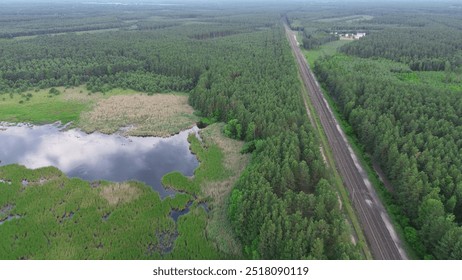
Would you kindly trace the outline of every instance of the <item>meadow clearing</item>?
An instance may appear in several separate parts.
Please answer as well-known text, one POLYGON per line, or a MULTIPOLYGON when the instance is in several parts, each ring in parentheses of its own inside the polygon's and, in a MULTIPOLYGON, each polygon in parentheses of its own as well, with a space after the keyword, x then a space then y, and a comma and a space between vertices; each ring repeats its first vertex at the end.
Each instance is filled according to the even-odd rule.
POLYGON ((191 127, 198 121, 198 117, 193 114, 193 109, 188 103, 188 95, 179 93, 157 94, 150 95, 132 90, 114 89, 106 93, 91 93, 82 85, 81 87, 68 88, 60 87, 35 91, 28 91, 22 94, 9 95, 5 94, 0 95, 0 104, 3 108, 0 112, 0 120, 13 123, 24 122, 35 124, 52 123, 58 121, 65 123, 72 122, 72 126, 80 128, 84 131, 90 133, 96 131, 108 134, 112 134, 124 128, 123 134, 134 136, 155 136, 164 137, 174 134, 191 127))

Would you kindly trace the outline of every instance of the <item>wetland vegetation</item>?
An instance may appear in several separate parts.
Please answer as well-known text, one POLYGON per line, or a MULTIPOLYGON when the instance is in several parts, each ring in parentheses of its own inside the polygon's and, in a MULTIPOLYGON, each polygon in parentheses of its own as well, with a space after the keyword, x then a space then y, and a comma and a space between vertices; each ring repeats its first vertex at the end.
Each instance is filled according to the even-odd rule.
MULTIPOLYGON (((207 224, 212 223, 226 226, 226 220, 220 220, 216 213, 221 205, 210 203, 211 216, 200 203, 211 200, 207 192, 213 192, 214 185, 221 180, 231 185, 242 169, 233 169, 223 164, 236 156, 227 156, 221 152, 216 141, 224 137, 215 124, 205 129, 201 142, 194 136, 190 135, 191 149, 197 156, 201 163, 192 179, 179 174, 165 185, 179 192, 172 196, 168 196, 163 199, 147 185, 134 181, 116 183, 100 180, 90 182, 75 178, 69 178, 55 167, 45 167, 32 170, 19 165, 0 166, 0 215, 2 240, 0 244, 2 259, 164 259, 206 259, 239 258, 241 252, 231 249, 222 249, 219 233, 208 233, 207 224), (189 214, 180 217, 175 222, 171 217, 171 211, 184 209, 189 206, 189 214), (193 185, 196 189, 185 187, 182 183, 193 185), (199 189, 201 185, 207 186, 207 191, 199 189)), ((235 154, 239 154, 239 141, 224 139, 236 147, 235 154)), ((237 242, 231 236, 228 242, 237 242)))

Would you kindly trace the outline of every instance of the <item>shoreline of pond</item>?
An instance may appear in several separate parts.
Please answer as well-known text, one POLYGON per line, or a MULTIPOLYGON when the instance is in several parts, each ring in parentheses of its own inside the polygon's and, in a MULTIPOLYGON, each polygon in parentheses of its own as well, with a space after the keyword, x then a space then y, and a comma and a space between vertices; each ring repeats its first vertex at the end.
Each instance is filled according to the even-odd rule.
MULTIPOLYGON (((38 125, 27 123, 20 123, 0 122, 0 138, 13 129, 20 129, 24 133, 44 129, 43 133, 38 133, 39 138, 47 138, 47 134, 57 134, 61 133, 68 134, 76 139, 62 139, 68 141, 59 141, 55 138, 51 143, 58 151, 61 144, 69 146, 69 141, 75 144, 80 142, 87 137, 91 138, 89 142, 82 141, 84 145, 97 145, 99 139, 113 140, 108 143, 116 153, 117 148, 123 152, 129 147, 138 143, 138 147, 134 149, 139 152, 131 154, 133 158, 133 164, 124 156, 125 161, 116 160, 109 152, 112 164, 124 164, 129 168, 140 164, 140 158, 152 164, 141 166, 145 173, 152 171, 157 179, 148 179, 148 173, 142 176, 138 173, 124 178, 117 175, 121 172, 115 172, 113 176, 106 172, 100 176, 94 174, 89 176, 89 168, 85 166, 81 156, 78 161, 82 164, 74 164, 74 169, 59 164, 56 159, 54 163, 48 160, 48 164, 41 164, 35 163, 24 155, 26 159, 11 160, 11 157, 0 154, 0 165, 19 164, 33 169, 46 166, 53 166, 59 169, 69 177, 76 177, 91 182, 103 180, 118 182, 137 181, 144 183, 157 192, 162 199, 179 192, 171 188, 163 186, 161 182, 163 175, 176 171, 188 177, 192 177, 200 163, 197 157, 191 150, 187 138, 192 133, 200 138, 199 133, 200 129, 196 126, 179 132, 169 137, 139 136, 127 136, 119 133, 107 134, 99 132, 87 133, 78 128, 72 127, 72 123, 63 124, 59 122, 48 124, 38 125), (156 149, 160 158, 158 162, 151 160, 144 154, 156 149), (167 164, 168 168, 161 168, 167 164), (114 140, 118 145, 114 145, 114 140)), ((19 150, 31 150, 30 145, 34 145, 33 141, 24 141, 19 150)), ((99 161, 102 157, 94 156, 89 156, 88 161, 99 161)), ((51 155, 44 154, 45 157, 55 157, 59 156, 49 151, 51 155)), ((99 142, 99 152, 107 148, 99 142)), ((25 136, 23 135, 12 142, 21 142, 25 136)), ((11 142, 9 146, 4 146, 4 150, 11 150, 11 142)), ((83 151, 81 147, 71 149, 83 151)), ((21 145, 16 145, 17 149, 21 145)), ((68 146, 67 151, 71 151, 68 146)))

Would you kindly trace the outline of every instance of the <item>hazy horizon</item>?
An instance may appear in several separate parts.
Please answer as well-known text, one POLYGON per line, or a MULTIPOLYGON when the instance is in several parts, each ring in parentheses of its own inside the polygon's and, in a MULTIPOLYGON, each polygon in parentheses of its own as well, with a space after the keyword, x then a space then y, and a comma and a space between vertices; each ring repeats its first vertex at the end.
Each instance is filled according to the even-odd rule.
MULTIPOLYGON (((273 3, 284 4, 277 0, 207 0, 4 0, 3 3, 104 3, 110 4, 127 3, 137 3, 141 4, 156 3, 160 4, 165 3, 193 3, 197 2, 201 3, 205 3, 209 2, 214 3, 234 3, 238 2, 253 3, 273 3)), ((283 3, 349 3, 369 3, 373 2, 378 3, 416 3, 420 2, 425 3, 461 3, 457 0, 445 0, 441 1, 437 0, 372 0, 374 1, 366 0, 287 0, 283 3)))

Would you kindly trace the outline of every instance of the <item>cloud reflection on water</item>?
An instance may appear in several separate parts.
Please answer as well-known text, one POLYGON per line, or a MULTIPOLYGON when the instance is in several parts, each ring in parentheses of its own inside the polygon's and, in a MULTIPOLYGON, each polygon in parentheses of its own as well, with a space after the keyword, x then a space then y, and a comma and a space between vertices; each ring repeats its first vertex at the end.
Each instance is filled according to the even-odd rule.
POLYGON ((190 177, 199 163, 196 158, 189 150, 189 144, 186 139, 189 133, 197 131, 196 127, 168 138, 148 137, 123 137, 119 135, 107 135, 99 133, 87 134, 79 130, 74 129, 66 131, 60 131, 60 127, 54 125, 32 126, 23 125, 15 126, 0 126, 0 155, 1 165, 16 163, 22 164, 29 168, 37 168, 47 166, 55 166, 71 177, 78 177, 88 180, 104 179, 114 181, 139 180, 152 186, 163 197, 171 193, 163 189, 160 183, 161 177, 166 173, 177 170, 190 177))

